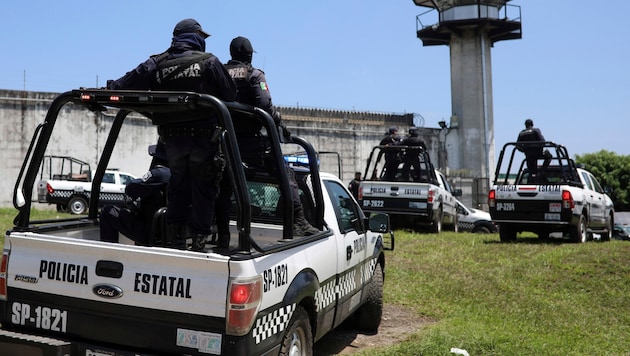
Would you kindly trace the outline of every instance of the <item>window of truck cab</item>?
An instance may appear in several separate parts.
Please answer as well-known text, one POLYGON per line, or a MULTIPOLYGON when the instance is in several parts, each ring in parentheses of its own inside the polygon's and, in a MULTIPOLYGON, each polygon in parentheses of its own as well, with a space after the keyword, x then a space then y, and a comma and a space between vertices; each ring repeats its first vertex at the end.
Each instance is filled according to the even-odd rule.
POLYGON ((361 215, 358 210, 358 208, 350 194, 345 187, 334 181, 323 181, 326 187, 334 209, 341 232, 346 233, 351 231, 355 231, 363 232, 363 230, 361 219, 361 215))

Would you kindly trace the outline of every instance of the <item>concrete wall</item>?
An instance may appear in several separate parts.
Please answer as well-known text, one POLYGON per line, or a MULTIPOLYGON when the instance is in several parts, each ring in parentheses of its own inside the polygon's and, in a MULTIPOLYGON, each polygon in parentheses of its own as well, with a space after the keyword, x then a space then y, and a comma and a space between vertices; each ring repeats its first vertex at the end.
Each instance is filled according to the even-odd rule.
MULTIPOLYGON (((285 122, 292 134, 301 136, 311 142, 316 150, 338 152, 342 161, 342 181, 349 182, 353 177, 355 171, 364 171, 366 161, 373 146, 379 143, 388 127, 396 125, 403 134, 413 123, 413 114, 389 114, 297 108, 279 107, 285 122)), ((23 161, 37 126, 44 122, 49 106, 58 93, 31 92, 0 90, 0 159, 2 163, 2 178, 0 182, 0 207, 11 207, 15 184, 23 161)), ((64 106, 58 119, 46 153, 52 155, 69 155, 89 163, 95 169, 115 112, 95 113, 70 103, 64 106)), ((143 174, 149 166, 148 146, 157 141, 157 130, 149 121, 140 116, 132 116, 124 125, 109 166, 139 176, 143 174)), ((431 158, 438 163, 438 130, 424 128, 423 134, 431 152, 431 158)), ((321 155, 321 169, 337 174, 337 161, 330 156, 321 155)), ((31 197, 36 198, 35 191, 31 197)))

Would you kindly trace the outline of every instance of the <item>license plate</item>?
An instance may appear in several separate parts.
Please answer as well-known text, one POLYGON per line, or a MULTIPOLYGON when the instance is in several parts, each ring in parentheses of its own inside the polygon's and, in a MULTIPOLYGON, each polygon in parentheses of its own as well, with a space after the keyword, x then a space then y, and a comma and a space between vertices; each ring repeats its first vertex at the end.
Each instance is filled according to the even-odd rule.
POLYGON ((549 203, 549 212, 553 212, 551 213, 557 212, 561 212, 561 203, 556 202, 554 203, 549 203))
POLYGON ((556 213, 545 213, 544 217, 545 221, 560 221, 560 214, 556 213))
POLYGON ((426 209, 427 207, 427 203, 425 202, 409 202, 409 208, 416 209, 426 209))
POLYGON ((382 200, 363 200, 363 206, 366 207, 384 207, 384 201, 382 200))

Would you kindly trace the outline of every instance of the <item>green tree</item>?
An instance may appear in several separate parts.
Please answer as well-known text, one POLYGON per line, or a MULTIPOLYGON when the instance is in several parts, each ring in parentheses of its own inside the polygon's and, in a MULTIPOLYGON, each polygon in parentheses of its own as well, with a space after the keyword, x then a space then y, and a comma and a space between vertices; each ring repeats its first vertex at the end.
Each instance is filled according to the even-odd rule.
POLYGON ((610 189, 609 194, 614 203, 616 211, 625 211, 630 210, 630 198, 628 192, 628 187, 630 187, 630 155, 621 155, 605 150, 599 152, 575 156, 575 162, 582 165, 594 175, 603 187, 610 189))

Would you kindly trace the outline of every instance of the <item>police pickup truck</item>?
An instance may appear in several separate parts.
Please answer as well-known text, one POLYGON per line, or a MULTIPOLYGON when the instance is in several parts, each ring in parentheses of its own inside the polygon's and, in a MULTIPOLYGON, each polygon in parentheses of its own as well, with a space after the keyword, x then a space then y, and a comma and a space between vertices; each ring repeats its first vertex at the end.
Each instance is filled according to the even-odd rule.
POLYGON ((504 145, 499 157, 493 185, 489 191, 488 202, 493 222, 499 225, 500 240, 504 242, 515 241, 517 233, 525 231, 537 234, 539 238, 548 238, 552 232, 568 236, 574 242, 584 242, 592 238, 594 233, 599 234, 604 241, 610 240, 614 224, 614 210, 613 203, 598 181, 590 172, 578 167, 570 157, 565 147, 551 142, 529 143, 517 143, 511 142, 504 145), (546 152, 537 157, 537 174, 532 174, 526 166, 523 153, 524 149, 523 145, 537 146, 539 152, 546 152))
MULTIPOLYGON (((40 170, 40 179, 37 184, 37 190, 38 202, 42 203, 55 204, 58 211, 74 214, 84 214, 88 208, 94 172, 88 163, 73 157, 67 156, 45 155, 40 170)), ((135 176, 131 174, 114 169, 105 170, 100 186, 100 193, 98 197, 99 207, 108 204, 125 204, 125 187, 135 176)))
POLYGON ((374 146, 369 156, 364 174, 365 180, 361 181, 359 191, 359 202, 364 212, 369 213, 378 212, 387 214, 391 217, 393 228, 408 228, 429 227, 431 232, 440 233, 444 225, 454 231, 458 231, 457 200, 455 196, 461 195, 461 191, 452 189, 445 176, 433 166, 427 151, 419 147, 396 145, 389 146, 374 146), (396 172, 387 172, 386 157, 397 156, 396 172), (416 160, 416 164, 411 164, 412 160, 416 160))
POLYGON ((306 140, 296 136, 281 138, 271 117, 260 109, 233 103, 225 103, 210 95, 186 92, 111 91, 95 89, 80 89, 63 93, 54 100, 27 156, 16 183, 14 205, 18 211, 14 226, 6 235, 0 268, 0 354, 81 355, 311 355, 314 342, 347 319, 359 328, 376 332, 382 319, 385 249, 393 245, 387 214, 374 214, 367 218, 340 180, 333 175, 319 172, 316 164, 295 171, 306 218, 321 232, 308 236, 292 236, 293 211, 290 186, 282 151, 295 146, 308 153, 309 162, 317 162, 316 152, 306 140), (150 247, 99 241, 99 219, 96 199, 90 199, 89 215, 60 220, 36 221, 31 220, 31 204, 25 197, 32 191, 42 157, 61 108, 68 102, 94 110, 117 110, 94 176, 95 185, 101 182, 116 140, 123 140, 125 119, 130 112, 139 112, 154 123, 158 113, 180 112, 179 117, 200 117, 211 112, 219 117, 219 130, 227 174, 234 189, 230 248, 221 248, 208 244, 203 252, 170 248, 172 234, 164 222, 165 208, 157 210, 153 218, 150 247), (241 158, 232 120, 237 120, 259 120, 270 145, 259 156, 268 169, 252 170, 241 158))

